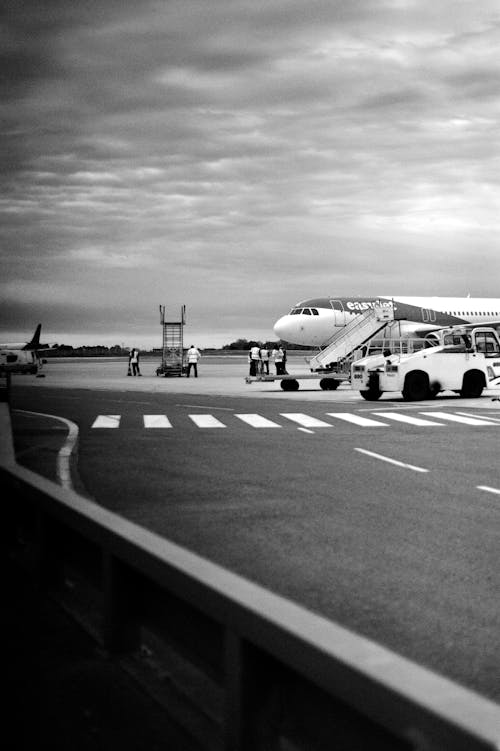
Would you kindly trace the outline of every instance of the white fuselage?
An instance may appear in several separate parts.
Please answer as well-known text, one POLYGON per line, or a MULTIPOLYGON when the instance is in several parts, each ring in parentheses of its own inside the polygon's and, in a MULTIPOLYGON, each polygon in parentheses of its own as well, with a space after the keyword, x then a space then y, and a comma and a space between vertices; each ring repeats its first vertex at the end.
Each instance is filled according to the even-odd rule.
POLYGON ((346 325, 356 316, 370 308, 376 303, 393 307, 396 320, 390 326, 392 337, 423 336, 439 327, 470 323, 484 324, 489 323, 500 324, 500 298, 400 297, 383 296, 378 297, 351 298, 347 297, 337 298, 329 297, 308 299, 294 305, 290 312, 275 322, 274 333, 282 340, 296 344, 321 347, 325 346, 338 328, 346 325))

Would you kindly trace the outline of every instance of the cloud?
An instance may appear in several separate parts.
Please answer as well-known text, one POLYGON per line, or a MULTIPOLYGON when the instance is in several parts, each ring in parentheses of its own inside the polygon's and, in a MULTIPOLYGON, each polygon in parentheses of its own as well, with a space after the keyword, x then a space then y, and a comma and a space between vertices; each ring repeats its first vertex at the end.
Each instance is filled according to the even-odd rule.
POLYGON ((497 295, 500 262, 494 240, 498 227, 499 142, 497 85, 500 18, 495 3, 370 0, 334 1, 234 0, 147 2, 69 3, 12 3, 3 31, 2 146, 0 290, 23 322, 35 303, 40 315, 74 333, 82 326, 100 336, 102 319, 114 332, 140 322, 147 337, 151 312, 157 303, 188 304, 192 324, 207 338, 272 331, 272 322, 297 299, 324 293, 377 292, 497 295), (487 262, 490 274, 472 261, 476 252, 487 262))

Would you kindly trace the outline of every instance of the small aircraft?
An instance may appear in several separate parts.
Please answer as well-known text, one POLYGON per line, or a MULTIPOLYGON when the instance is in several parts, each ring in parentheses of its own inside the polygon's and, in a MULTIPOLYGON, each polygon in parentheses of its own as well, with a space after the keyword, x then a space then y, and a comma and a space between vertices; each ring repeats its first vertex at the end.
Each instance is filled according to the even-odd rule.
POLYGON ((45 377, 40 371, 45 361, 40 359, 39 352, 45 351, 51 348, 50 345, 40 343, 41 325, 39 323, 31 340, 27 342, 0 343, 0 374, 11 373, 27 373, 36 375, 38 377, 45 377))
POLYGON ((444 297, 402 297, 382 296, 380 297, 327 297, 306 299, 295 304, 290 311, 274 323, 274 332, 282 340, 295 344, 324 347, 339 328, 347 325, 356 316, 376 306, 389 306, 394 312, 394 322, 388 324, 386 334, 388 338, 425 337, 432 336, 432 332, 444 327, 470 323, 479 324, 500 325, 500 298, 444 297))

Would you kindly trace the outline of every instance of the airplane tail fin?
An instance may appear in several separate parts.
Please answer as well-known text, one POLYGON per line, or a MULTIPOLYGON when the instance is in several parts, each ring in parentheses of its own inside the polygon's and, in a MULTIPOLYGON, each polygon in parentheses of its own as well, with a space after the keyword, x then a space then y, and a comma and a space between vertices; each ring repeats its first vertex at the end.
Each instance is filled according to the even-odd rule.
POLYGON ((28 350, 38 349, 40 346, 41 324, 38 324, 34 334, 31 341, 26 344, 23 349, 28 350))

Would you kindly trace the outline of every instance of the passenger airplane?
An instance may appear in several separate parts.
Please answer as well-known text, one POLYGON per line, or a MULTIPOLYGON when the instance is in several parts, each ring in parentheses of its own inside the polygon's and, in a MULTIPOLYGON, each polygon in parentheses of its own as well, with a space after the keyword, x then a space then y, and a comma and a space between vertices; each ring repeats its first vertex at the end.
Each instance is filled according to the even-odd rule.
POLYGON ((32 338, 29 342, 0 343, 0 373, 15 372, 36 374, 38 375, 44 361, 39 359, 38 352, 50 349, 50 345, 40 343, 41 325, 39 323, 32 338))
POLYGON ((376 304, 394 308, 394 322, 388 325, 386 336, 395 338, 408 337, 423 337, 440 328, 469 323, 500 325, 500 298, 446 297, 383 297, 346 297, 338 298, 328 297, 307 299, 294 305, 288 314, 280 318, 274 325, 274 332, 282 340, 296 344, 322 347, 326 345, 338 328, 346 325, 356 316, 371 308, 376 304))

